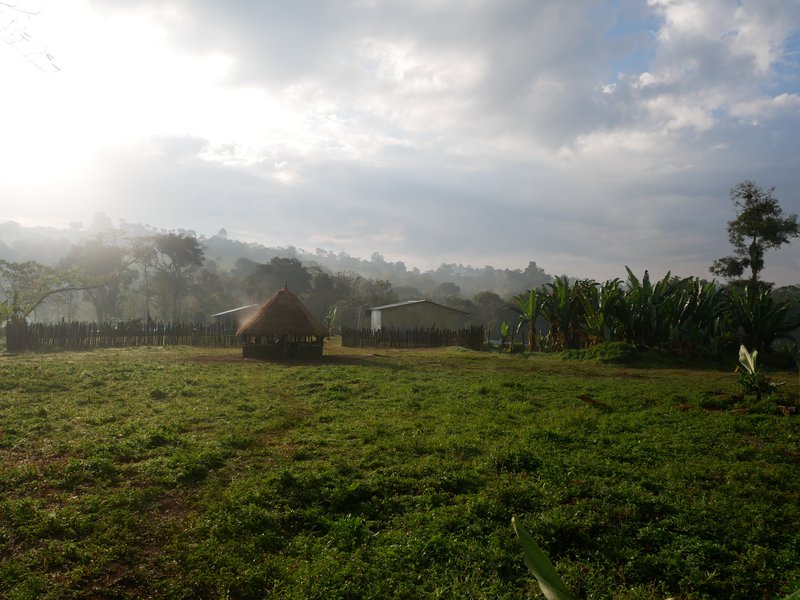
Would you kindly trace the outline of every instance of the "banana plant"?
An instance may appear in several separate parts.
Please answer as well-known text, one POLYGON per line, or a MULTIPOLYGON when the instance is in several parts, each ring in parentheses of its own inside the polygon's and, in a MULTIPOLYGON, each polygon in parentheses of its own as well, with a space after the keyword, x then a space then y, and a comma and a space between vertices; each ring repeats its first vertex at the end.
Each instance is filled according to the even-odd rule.
POLYGON ((780 385, 772 382, 757 365, 758 350, 749 351, 741 344, 739 352, 739 383, 745 393, 749 393, 755 395, 757 400, 761 400, 763 394, 768 394, 772 392, 780 385))
POLYGON ((675 344, 689 344, 695 347, 704 346, 710 346, 713 339, 722 335, 726 329, 724 320, 725 306, 725 297, 723 291, 718 286, 715 281, 707 282, 695 277, 691 277, 684 280, 675 291, 674 299, 675 307, 675 317, 670 334, 670 343, 675 344))
POLYGON ((552 284, 547 284, 551 291, 544 295, 541 307, 542 316, 550 323, 550 336, 556 349, 563 349, 574 348, 578 346, 583 320, 583 308, 580 299, 580 288, 589 284, 584 281, 577 281, 572 285, 566 276, 561 277, 557 276, 552 284))
POLYGON ((502 352, 505 343, 508 338, 510 331, 510 324, 506 321, 502 321, 500 325, 500 332, 501 338, 500 351, 502 352))
POLYGON ((620 306, 620 319, 624 332, 625 341, 641 346, 657 347, 665 345, 669 339, 670 326, 674 321, 676 309, 673 296, 682 284, 682 280, 674 280, 669 272, 660 280, 653 284, 646 270, 641 280, 634 275, 630 268, 625 266, 628 276, 626 283, 627 288, 620 306))
POLYGON ((528 326, 528 350, 533 353, 536 349, 536 341, 537 337, 536 322, 539 316, 543 299, 543 295, 539 291, 531 289, 527 294, 520 294, 513 297, 514 304, 512 308, 519 313, 517 330, 524 326, 528 326))
POLYGON ((603 341, 611 341, 615 340, 616 322, 616 310, 623 297, 623 293, 620 287, 621 280, 617 278, 599 284, 588 279, 581 288, 580 300, 582 305, 584 326, 591 343, 597 343, 603 341))
POLYGON ((767 351, 775 340, 782 337, 787 337, 789 333, 800 326, 800 318, 791 316, 793 305, 790 301, 776 301, 771 292, 761 286, 754 287, 747 285, 740 291, 732 288, 729 290, 727 312, 732 322, 741 333, 744 344, 753 348, 758 351, 767 351))

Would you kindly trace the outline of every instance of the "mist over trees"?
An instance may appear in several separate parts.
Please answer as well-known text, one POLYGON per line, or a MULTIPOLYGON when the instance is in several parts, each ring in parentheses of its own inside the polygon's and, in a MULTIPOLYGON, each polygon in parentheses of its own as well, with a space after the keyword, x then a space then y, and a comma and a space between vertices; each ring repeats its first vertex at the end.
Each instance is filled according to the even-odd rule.
POLYGON ((473 321, 495 327, 514 316, 509 303, 513 296, 554 280, 532 261, 523 269, 504 269, 447 264, 428 271, 407 268, 404 263, 388 261, 377 252, 365 260, 317 248, 312 252, 293 247, 271 247, 230 239, 224 229, 207 239, 190 230, 166 231, 139 224, 121 223, 115 228, 108 217, 100 212, 87 229, 77 222, 67 229, 28 227, 12 222, 0 223, 0 258, 11 263, 33 262, 62 271, 76 271, 102 282, 100 286, 52 298, 30 315, 39 320, 79 319, 100 321, 133 319, 186 320, 208 321, 210 315, 242 305, 262 302, 286 284, 322 319, 335 305, 338 325, 360 326, 364 308, 425 297, 471 313, 473 321))
POLYGON ((549 275, 532 261, 523 269, 503 269, 446 264, 425 272, 386 259, 376 251, 368 261, 320 249, 274 248, 230 239, 224 230, 207 239, 189 230, 168 231, 124 223, 115 228, 105 215, 99 215, 88 229, 74 226, 48 237, 46 229, 23 227, 15 223, 0 223, 0 318, 38 320, 208 322, 213 314, 264 301, 286 285, 321 319, 332 322, 334 331, 343 326, 366 327, 366 308, 409 300, 426 298, 469 313, 466 325, 483 325, 494 340, 502 333, 531 350, 569 350, 604 341, 619 341, 650 347, 722 348, 741 340, 762 351, 797 327, 799 290, 794 285, 773 290, 758 279, 765 249, 779 247, 797 234, 796 216, 783 217, 771 193, 745 181, 730 193, 740 214, 727 225, 736 254, 714 264, 737 262, 729 287, 693 277, 681 279, 668 274, 656 282, 627 270, 627 279, 602 282, 549 275), (760 201, 756 219, 751 216, 750 205, 760 201), (749 280, 737 280, 746 267, 751 271, 749 280), (50 263, 38 262, 34 256, 50 257, 50 263))
POLYGON ((122 318, 122 298, 136 278, 136 272, 132 267, 129 252, 114 235, 100 234, 93 238, 84 240, 72 246, 68 254, 59 263, 59 267, 64 271, 74 270, 103 282, 103 284, 83 291, 83 298, 94 307, 96 321, 103 322, 122 318))

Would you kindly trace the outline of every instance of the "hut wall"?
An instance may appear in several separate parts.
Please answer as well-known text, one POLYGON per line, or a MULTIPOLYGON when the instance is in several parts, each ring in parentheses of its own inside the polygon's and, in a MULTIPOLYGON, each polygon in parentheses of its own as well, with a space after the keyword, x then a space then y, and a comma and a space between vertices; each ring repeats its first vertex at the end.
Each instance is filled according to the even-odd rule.
POLYGON ((320 358, 323 354, 323 340, 311 338, 293 339, 265 339, 257 338, 246 341, 242 347, 244 358, 251 358, 264 360, 277 359, 303 359, 320 358))

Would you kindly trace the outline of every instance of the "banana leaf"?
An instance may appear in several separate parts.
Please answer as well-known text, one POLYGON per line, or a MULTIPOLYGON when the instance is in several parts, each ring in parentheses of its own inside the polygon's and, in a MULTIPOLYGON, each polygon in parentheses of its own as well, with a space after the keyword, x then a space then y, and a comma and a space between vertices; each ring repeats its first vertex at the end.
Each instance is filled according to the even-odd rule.
POLYGON ((753 353, 748 352, 745 346, 741 344, 739 351, 739 363, 749 374, 754 375, 757 371, 756 362, 758 354, 757 350, 753 350, 753 353))
POLYGON ((537 580, 544 596, 549 600, 577 600, 577 597, 566 588, 550 561, 522 524, 512 517, 512 526, 523 548, 524 561, 537 580))

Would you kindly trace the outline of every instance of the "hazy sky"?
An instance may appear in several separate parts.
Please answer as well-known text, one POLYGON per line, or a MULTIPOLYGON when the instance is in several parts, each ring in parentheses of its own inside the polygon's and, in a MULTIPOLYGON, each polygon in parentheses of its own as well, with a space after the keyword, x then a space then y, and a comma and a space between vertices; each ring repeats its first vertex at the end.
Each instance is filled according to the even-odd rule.
MULTIPOLYGON (((97 210, 122 220, 213 235, 223 226, 232 237, 273 245, 323 248, 368 258, 373 251, 423 269, 446 262, 518 268, 534 260, 549 273, 604 278, 623 276, 625 264, 638 271, 707 276, 711 261, 730 252, 724 225, 734 215, 727 190, 745 178, 772 187, 786 212, 800 213, 800 0, 332 0, 328 1, 84 0, 18 1, 17 6, 34 10, 30 16, 0 5, 0 65, 0 220, 63 225, 75 220, 88 224, 97 210)), ((767 279, 800 284, 800 240, 767 256, 767 279)))

